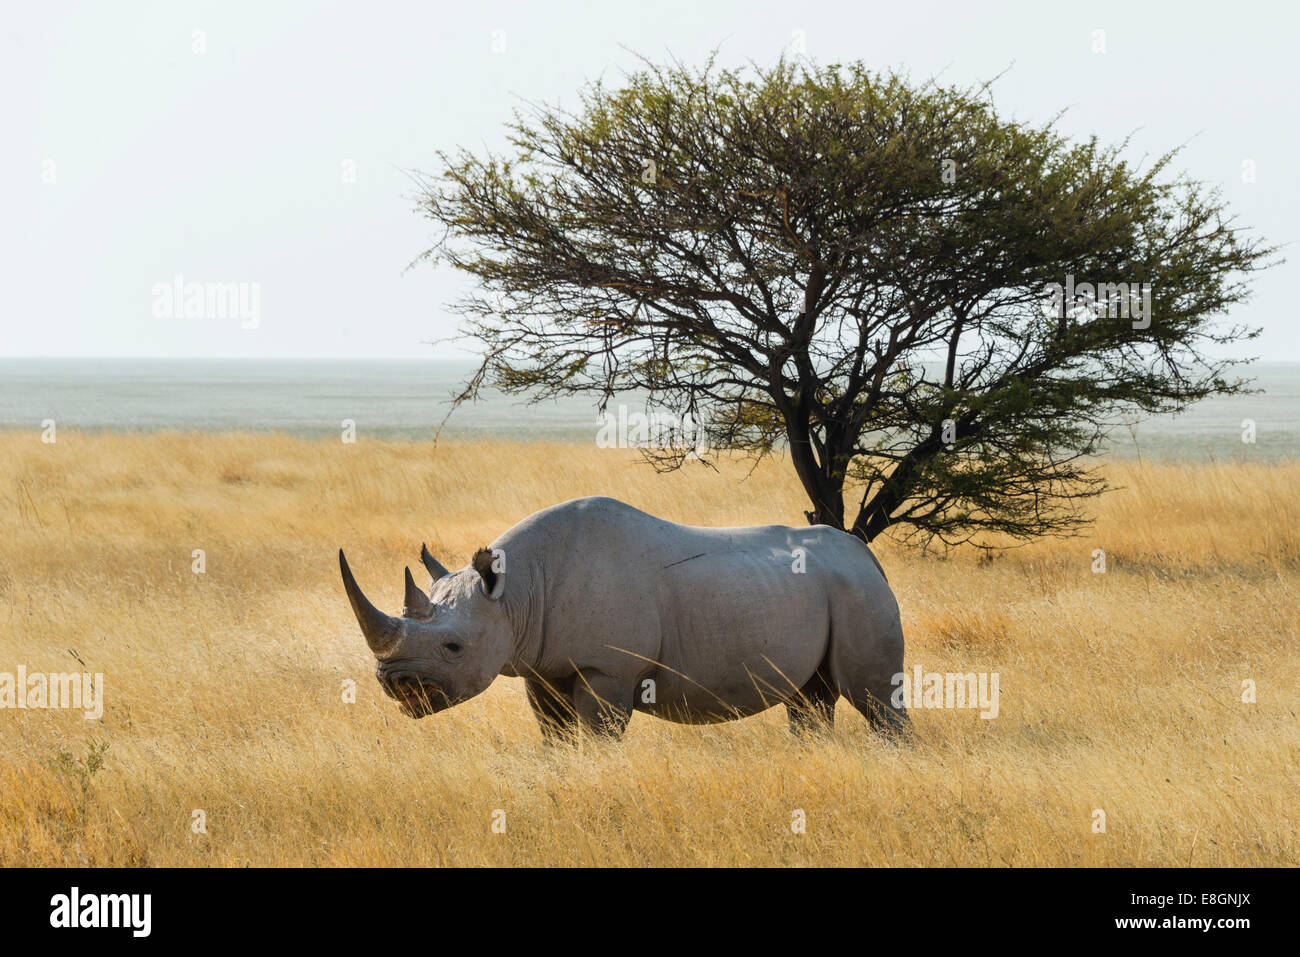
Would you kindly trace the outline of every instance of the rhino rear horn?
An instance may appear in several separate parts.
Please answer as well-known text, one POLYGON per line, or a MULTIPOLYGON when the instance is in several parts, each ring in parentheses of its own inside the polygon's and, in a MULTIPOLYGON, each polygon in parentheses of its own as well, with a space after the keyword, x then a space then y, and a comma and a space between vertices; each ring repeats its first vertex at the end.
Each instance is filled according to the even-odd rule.
POLYGON ((435 581, 449 574, 449 571, 436 560, 428 550, 426 545, 422 543, 421 554, 421 560, 431 576, 431 580, 435 581))
POLYGON ((415 583, 409 567, 405 567, 405 583, 404 616, 427 617, 431 612, 433 607, 429 599, 415 583))
POLYGON ((391 650, 402 632, 402 620, 387 615, 371 604, 361 591, 348 565, 342 549, 339 550, 339 559, 341 572, 346 593, 368 645, 376 655, 381 655, 391 650))

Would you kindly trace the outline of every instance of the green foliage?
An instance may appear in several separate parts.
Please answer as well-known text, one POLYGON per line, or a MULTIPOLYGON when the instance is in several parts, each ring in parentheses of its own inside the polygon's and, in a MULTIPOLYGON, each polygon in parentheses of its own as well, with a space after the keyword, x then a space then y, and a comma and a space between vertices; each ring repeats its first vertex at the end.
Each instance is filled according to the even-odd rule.
POLYGON ((78 818, 84 819, 89 793, 93 779, 104 767, 106 757, 110 747, 108 741, 87 740, 87 754, 81 758, 77 758, 67 749, 61 745, 57 747, 50 763, 50 768, 64 777, 78 793, 78 803, 76 807, 78 818))
MULTIPOLYGON (((710 447, 762 455, 785 448, 813 504, 809 517, 870 539, 890 528, 903 538, 987 541, 1071 532, 1087 519, 1081 506, 1105 487, 1091 463, 1106 434, 1128 413, 1175 413, 1201 397, 1244 390, 1206 350, 1256 333, 1217 321, 1247 296, 1247 274, 1267 265, 1275 251, 1235 228, 1216 191, 1171 171, 1172 152, 1136 169, 1124 159, 1126 143, 1068 142, 1050 122, 1035 126, 1001 117, 986 85, 964 89, 871 72, 862 65, 802 66, 783 61, 768 70, 646 66, 615 90, 591 84, 573 113, 543 106, 514 116, 510 156, 443 155, 444 174, 424 180, 421 212, 444 227, 445 239, 426 253, 476 277, 480 290, 457 305, 486 356, 460 398, 471 400, 485 383, 529 396, 648 394, 656 408, 703 418, 710 447), (1119 314, 1044 314, 1045 284, 1150 283, 1151 321, 1144 326, 1119 314), (862 493, 855 515, 845 516, 845 488, 862 493)), ((650 450, 659 467, 679 467, 686 449, 650 450)))

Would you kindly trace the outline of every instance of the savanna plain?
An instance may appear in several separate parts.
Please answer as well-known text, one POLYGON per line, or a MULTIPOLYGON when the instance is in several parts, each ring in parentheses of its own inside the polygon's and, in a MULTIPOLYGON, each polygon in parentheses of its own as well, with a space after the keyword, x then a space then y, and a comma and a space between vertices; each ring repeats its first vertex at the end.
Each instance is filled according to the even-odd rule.
POLYGON ((103 673, 105 710, 99 721, 68 710, 0 710, 0 865, 972 865, 976 866, 1295 865, 1300 858, 1300 464, 1111 462, 1104 466, 1117 489, 1092 504, 1097 522, 1082 535, 991 553, 968 547, 924 552, 881 539, 874 544, 903 610, 908 670, 999 673, 1000 713, 989 721, 976 710, 913 710, 916 739, 902 747, 877 739, 844 701, 831 734, 793 739, 781 707, 739 722, 691 728, 636 714, 622 743, 543 744, 519 679, 500 679, 481 697, 419 722, 403 717, 373 679, 373 662, 342 592, 335 552, 342 545, 371 600, 398 613, 404 564, 417 571, 421 541, 452 569, 529 512, 581 495, 608 494, 665 518, 697 525, 802 524, 806 504, 787 460, 731 461, 659 475, 632 452, 558 443, 317 441, 274 434, 93 434, 62 430, 50 445, 36 431, 4 433, 0 445, 0 671, 103 673))

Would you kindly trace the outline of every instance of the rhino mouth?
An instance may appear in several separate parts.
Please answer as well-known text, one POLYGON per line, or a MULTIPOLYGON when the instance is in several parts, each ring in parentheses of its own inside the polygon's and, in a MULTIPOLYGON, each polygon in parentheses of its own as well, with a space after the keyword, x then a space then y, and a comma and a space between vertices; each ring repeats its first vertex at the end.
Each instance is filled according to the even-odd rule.
POLYGON ((398 703, 403 713, 409 717, 417 719, 437 713, 450 707, 453 703, 446 693, 440 688, 431 684, 421 683, 417 685, 407 685, 398 689, 391 695, 398 703))

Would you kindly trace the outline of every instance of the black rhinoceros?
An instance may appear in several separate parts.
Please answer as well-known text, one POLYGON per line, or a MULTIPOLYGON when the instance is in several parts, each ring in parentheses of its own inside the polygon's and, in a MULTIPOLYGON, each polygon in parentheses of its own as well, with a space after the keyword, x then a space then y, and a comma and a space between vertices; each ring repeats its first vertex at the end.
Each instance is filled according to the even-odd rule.
POLYGON ((499 675, 525 678, 529 701, 547 738, 567 734, 580 726, 619 736, 634 710, 685 723, 717 722, 745 716, 785 703, 794 730, 831 722, 835 700, 843 694, 879 731, 896 732, 908 726, 907 713, 891 704, 892 682, 903 669, 904 644, 898 606, 878 562, 863 541, 826 526, 692 527, 664 521, 611 498, 593 497, 566 502, 532 514, 476 553, 469 567, 450 573, 423 548, 421 557, 432 578, 430 596, 419 590, 407 568, 404 614, 394 618, 373 607, 360 590, 340 549, 339 557, 344 586, 368 645, 378 659, 377 679, 408 716, 420 718, 478 695, 499 675))

